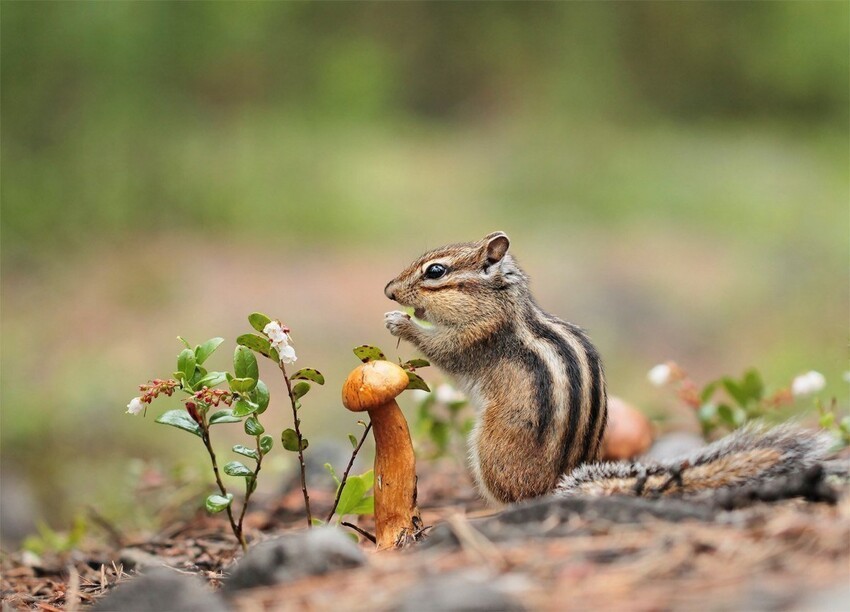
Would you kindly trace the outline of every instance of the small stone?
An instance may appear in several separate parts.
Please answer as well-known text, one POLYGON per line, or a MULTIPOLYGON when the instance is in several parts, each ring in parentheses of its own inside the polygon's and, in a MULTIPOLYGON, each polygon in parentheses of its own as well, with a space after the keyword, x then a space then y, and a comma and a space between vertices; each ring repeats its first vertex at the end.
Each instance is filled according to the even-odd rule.
POLYGON ((391 609, 398 612, 439 612, 443 611, 474 612, 493 611, 520 612, 525 609, 512 598, 497 588, 491 580, 477 579, 467 576, 441 574, 429 577, 403 592, 391 609))
POLYGON ((208 590, 198 578, 177 573, 176 571, 161 568, 152 570, 147 574, 120 584, 92 608, 92 612, 161 612, 165 610, 173 612, 227 612, 228 608, 220 597, 208 590))
POLYGON ((119 553, 119 562, 122 564, 125 571, 135 570, 140 572, 145 570, 169 565, 163 558, 136 548, 124 548, 119 553))
POLYGON ((661 437, 655 442, 646 454, 646 458, 658 461, 662 461, 671 460, 686 456, 698 450, 706 445, 705 440, 697 434, 685 432, 672 432, 661 437))
POLYGON ((315 528, 260 543, 250 549, 243 559, 237 562, 231 574, 224 584, 224 591, 231 592, 242 589, 283 583, 295 580, 305 576, 323 574, 331 571, 359 566, 365 563, 365 555, 355 542, 340 529, 329 527, 315 527, 315 528))

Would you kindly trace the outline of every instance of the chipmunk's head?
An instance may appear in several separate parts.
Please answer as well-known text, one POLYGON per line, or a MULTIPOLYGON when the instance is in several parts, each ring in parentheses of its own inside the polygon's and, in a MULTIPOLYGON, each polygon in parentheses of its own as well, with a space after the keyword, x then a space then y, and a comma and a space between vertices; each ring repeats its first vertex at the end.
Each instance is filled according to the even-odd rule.
POLYGON ((435 324, 461 325, 469 321, 499 315, 508 311, 517 297, 526 288, 527 278, 508 252, 510 244, 508 236, 502 232, 493 232, 479 241, 448 245, 428 252, 413 262, 385 287, 385 295, 403 306, 413 307, 415 316, 435 324))

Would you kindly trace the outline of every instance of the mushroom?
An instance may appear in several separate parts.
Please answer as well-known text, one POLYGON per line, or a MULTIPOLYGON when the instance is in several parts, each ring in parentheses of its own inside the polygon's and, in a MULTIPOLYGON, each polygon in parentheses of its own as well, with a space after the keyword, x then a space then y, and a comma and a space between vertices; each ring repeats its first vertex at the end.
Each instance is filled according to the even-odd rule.
POLYGON ((374 488, 376 533, 376 542, 378 550, 390 548, 413 538, 422 521, 416 503, 416 478, 414 453, 407 423, 395 399, 407 386, 409 381, 406 371, 396 364, 381 360, 373 360, 362 364, 352 371, 343 385, 342 400, 345 407, 352 412, 368 411, 373 426, 376 448, 374 468, 375 483, 374 488))
POLYGON ((609 461, 616 461, 630 459, 647 452, 652 444, 653 440, 653 432, 651 422, 645 415, 630 404, 615 396, 609 396, 608 401, 608 424, 603 436, 602 449, 602 460, 609 461))

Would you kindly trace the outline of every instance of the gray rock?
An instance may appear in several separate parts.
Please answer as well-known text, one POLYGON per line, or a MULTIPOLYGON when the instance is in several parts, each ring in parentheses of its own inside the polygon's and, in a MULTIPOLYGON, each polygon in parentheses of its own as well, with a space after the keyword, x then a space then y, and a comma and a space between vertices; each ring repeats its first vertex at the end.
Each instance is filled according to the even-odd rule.
POLYGON ((656 441, 646 454, 644 458, 658 461, 665 461, 688 455, 706 445, 705 440, 697 434, 685 432, 673 432, 663 436, 656 441))
POLYGON ((496 611, 520 612, 525 609, 512 598, 500 590, 490 581, 464 576, 442 574, 429 577, 402 593, 392 608, 395 612, 439 612, 446 611, 469 612, 496 611))
POLYGON ((229 608, 220 597, 206 588, 199 578, 180 574, 175 571, 162 568, 152 570, 147 574, 123 583, 118 586, 92 608, 92 612, 161 612, 165 611, 176 612, 227 612, 229 608))
POLYGON ((252 587, 284 583, 309 575, 323 574, 335 570, 359 566, 365 563, 365 556, 357 544, 340 529, 329 527, 320 527, 263 542, 250 549, 244 558, 237 562, 230 576, 224 583, 225 593, 252 587))
POLYGON ((119 553, 119 560, 125 571, 137 570, 141 572, 145 570, 169 565, 164 559, 160 557, 137 548, 124 548, 119 553))

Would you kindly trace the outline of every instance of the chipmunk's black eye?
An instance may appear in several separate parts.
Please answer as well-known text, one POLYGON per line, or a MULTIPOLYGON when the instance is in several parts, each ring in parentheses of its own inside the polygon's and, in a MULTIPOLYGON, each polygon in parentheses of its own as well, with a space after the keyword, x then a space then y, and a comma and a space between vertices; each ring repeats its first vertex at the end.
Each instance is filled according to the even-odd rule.
POLYGON ((441 264, 436 263, 429 265, 425 272, 425 278, 430 279, 436 279, 440 278, 445 275, 447 271, 447 267, 441 264))

